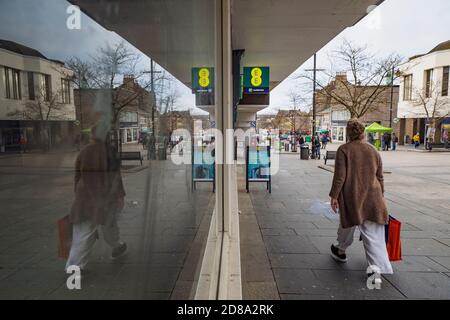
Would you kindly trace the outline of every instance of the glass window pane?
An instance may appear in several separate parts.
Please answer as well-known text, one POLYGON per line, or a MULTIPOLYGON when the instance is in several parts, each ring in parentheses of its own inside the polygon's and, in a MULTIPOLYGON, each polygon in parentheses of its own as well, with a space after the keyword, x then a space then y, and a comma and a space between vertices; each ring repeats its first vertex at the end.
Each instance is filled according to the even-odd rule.
POLYGON ((0 214, 0 298, 31 299, 192 299, 195 294, 215 201, 213 176, 207 181, 195 181, 191 162, 194 121, 201 120, 201 129, 207 129, 216 114, 215 97, 219 89, 214 86, 216 68, 215 35, 215 1, 206 0, 186 1, 182 0, 164 1, 154 0, 129 2, 124 0, 108 2, 97 0, 70 1, 81 6, 81 24, 69 29, 67 9, 71 4, 65 1, 41 0, 38 5, 33 1, 1 2, 0 11, 14 17, 14 25, 0 18, 1 36, 14 41, 16 48, 28 47, 32 56, 0 49, 0 65, 13 68, 9 55, 19 55, 24 62, 16 73, 5 69, 7 95, 20 100, 20 72, 27 72, 28 98, 13 108, 28 119, 1 119, 0 135, 12 157, 0 158, 0 168, 8 177, 8 188, 0 188, 1 207, 0 214), (197 102, 192 76, 194 68, 207 69, 209 73, 202 83, 207 83, 206 105, 197 102), (73 265, 90 274, 81 280, 82 290, 70 290, 66 282, 69 275, 64 271, 73 265), (36 93, 32 89, 32 74, 36 74, 36 93), (133 16, 120 22, 118 16, 133 16))

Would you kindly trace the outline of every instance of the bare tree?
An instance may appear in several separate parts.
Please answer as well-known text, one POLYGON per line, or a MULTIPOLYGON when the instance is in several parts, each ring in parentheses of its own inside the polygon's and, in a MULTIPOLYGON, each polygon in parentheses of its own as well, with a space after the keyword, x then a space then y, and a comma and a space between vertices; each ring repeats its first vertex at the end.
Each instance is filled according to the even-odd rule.
MULTIPOLYGON (((152 112, 152 133, 167 137, 169 125, 169 117, 160 116, 173 109, 180 95, 172 84, 175 80, 163 70, 153 70, 153 74, 146 68, 142 68, 141 56, 135 52, 124 42, 116 44, 99 47, 95 55, 91 56, 90 62, 76 58, 72 58, 66 63, 73 73, 73 83, 79 88, 88 88, 103 89, 100 95, 99 104, 102 109, 103 120, 109 122, 110 130, 113 135, 117 149, 121 151, 121 145, 119 133, 121 114, 137 106, 155 108, 147 111, 152 112), (150 100, 151 106, 144 102, 150 100)), ((157 143, 154 138, 152 142, 157 143)))
POLYGON ((431 134, 427 138, 431 140, 431 142, 435 141, 437 125, 445 118, 449 116, 449 109, 450 99, 447 97, 442 97, 441 85, 440 82, 436 82, 431 81, 426 87, 421 89, 415 88, 413 89, 414 93, 414 97, 411 103, 416 107, 420 108, 420 112, 413 112, 419 115, 425 114, 427 120, 428 126, 431 130, 431 134))
POLYGON ((93 71, 92 64, 86 61, 84 61, 78 57, 73 57, 65 62, 66 67, 70 70, 70 73, 64 70, 65 69, 58 68, 58 71, 63 72, 64 78, 69 79, 73 82, 74 86, 79 89, 84 88, 91 88, 96 86, 93 82, 94 76, 93 71))
POLYGON ((292 89, 288 92, 288 96, 291 106, 291 107, 288 112, 288 118, 291 125, 291 130, 292 132, 296 132, 297 128, 297 118, 301 117, 302 116, 301 107, 305 102, 305 100, 300 93, 300 92, 294 89, 292 89))
MULTIPOLYGON (((338 104, 342 106, 348 110, 352 118, 360 118, 368 112, 372 111, 382 103, 386 103, 386 92, 390 88, 384 84, 388 78, 391 82, 395 76, 395 71, 392 75, 392 69, 401 62, 400 56, 393 54, 383 58, 378 58, 371 54, 366 46, 357 46, 344 39, 339 49, 334 52, 331 56, 330 66, 329 70, 322 72, 322 76, 316 78, 315 83, 319 90, 315 93, 318 98, 322 97, 338 104), (340 70, 338 73, 334 70, 340 70)), ((305 73, 296 78, 306 79, 310 81, 314 81, 313 75, 309 73, 305 73)))
POLYGON ((119 127, 119 120, 121 112, 128 106, 136 102, 142 95, 146 89, 150 88, 151 84, 149 80, 144 79, 144 71, 139 71, 137 67, 139 63, 140 59, 139 55, 134 52, 127 46, 125 42, 121 42, 116 45, 107 45, 98 49, 96 56, 93 57, 93 61, 91 65, 91 74, 92 78, 90 80, 96 88, 105 89, 109 90, 111 98, 111 113, 110 118, 112 130, 117 131, 119 127), (133 90, 136 88, 123 85, 123 77, 129 77, 134 81, 138 81, 142 90, 133 90))
POLYGON ((73 73, 72 80, 77 88, 87 88, 104 89, 102 103, 103 113, 105 120, 109 121, 111 131, 114 135, 116 142, 120 149, 119 136, 118 136, 120 121, 120 115, 129 107, 136 105, 143 105, 144 99, 149 99, 150 103, 154 104, 157 93, 158 84, 164 86, 165 74, 158 76, 148 76, 149 71, 140 68, 140 55, 136 53, 124 42, 116 44, 99 47, 96 53, 88 62, 75 57, 67 61, 66 64, 73 73), (104 109, 105 104, 110 107, 104 109), (151 93, 152 87, 155 92, 151 93))

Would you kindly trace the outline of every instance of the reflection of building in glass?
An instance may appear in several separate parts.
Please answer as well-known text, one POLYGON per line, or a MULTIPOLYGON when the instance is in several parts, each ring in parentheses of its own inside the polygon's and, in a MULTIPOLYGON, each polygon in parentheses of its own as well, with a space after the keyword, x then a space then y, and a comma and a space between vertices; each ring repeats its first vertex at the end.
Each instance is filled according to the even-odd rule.
POLYGON ((168 112, 164 115, 164 119, 163 121, 168 123, 169 128, 169 132, 173 132, 174 130, 181 129, 185 129, 191 132, 192 132, 193 128, 193 119, 191 115, 189 110, 183 111, 178 111, 174 110, 168 112))
POLYGON ((72 145, 75 132, 75 109, 73 99, 73 89, 71 85, 72 72, 64 66, 64 63, 49 59, 36 50, 11 41, 0 40, 0 143, 0 152, 11 151, 19 149, 21 141, 26 144, 28 148, 42 147, 47 148, 64 145, 72 145))
MULTIPOLYGON (((124 77, 123 84, 113 90, 113 94, 110 89, 75 89, 75 103, 77 111, 77 118, 81 123, 82 129, 88 129, 94 125, 100 116, 105 116, 112 120, 114 108, 120 109, 118 121, 119 123, 120 136, 122 143, 129 143, 138 142, 139 138, 142 134, 151 132, 152 125, 151 120, 151 110, 154 99, 152 94, 143 88, 131 77, 124 77)), ((155 109, 155 118, 160 115, 155 109)))

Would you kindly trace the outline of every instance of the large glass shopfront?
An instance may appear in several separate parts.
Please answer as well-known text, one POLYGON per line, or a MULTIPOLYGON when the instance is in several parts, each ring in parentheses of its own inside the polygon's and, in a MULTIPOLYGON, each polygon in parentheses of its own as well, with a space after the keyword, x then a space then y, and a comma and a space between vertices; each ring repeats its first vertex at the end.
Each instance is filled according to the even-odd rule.
MULTIPOLYGON (((223 227, 222 206, 217 206, 216 197, 223 197, 221 171, 217 170, 215 194, 211 183, 199 184, 192 189, 191 163, 175 163, 168 144, 158 142, 170 140, 170 125, 167 114, 176 110, 197 109, 191 83, 192 68, 204 67, 211 71, 210 79, 216 79, 209 94, 217 103, 207 111, 216 115, 217 127, 221 128, 222 89, 218 57, 222 57, 221 18, 221 1, 201 0, 142 1, 42 0, 1 2, 0 11, 7 11, 10 18, 0 22, 3 35, 15 43, 7 53, 0 51, 0 66, 11 65, 10 55, 22 60, 22 108, 38 105, 37 91, 57 97, 61 79, 70 79, 70 90, 77 89, 84 91, 82 106, 70 102, 67 106, 77 117, 74 132, 61 138, 70 149, 33 152, 0 159, 0 220, 0 298, 15 299, 193 299, 198 295, 207 241, 211 230, 215 233, 223 227), (125 108, 133 110, 143 106, 152 112, 153 121, 148 129, 148 145, 128 144, 139 140, 139 126, 121 127, 119 114, 125 108), (45 72, 30 61, 48 64, 62 70, 48 75, 54 86, 35 86, 36 100, 31 101, 25 97, 29 84, 25 75, 30 72, 45 72), (67 278, 81 271, 81 287, 67 278), (155 95, 156 105, 146 105, 149 95, 155 95), (136 153, 143 158, 142 166, 134 157, 136 153), (149 152, 157 153, 156 157, 147 156, 149 152), (82 112, 88 106, 90 112, 82 112)), ((183 139, 185 156, 189 157, 193 135, 191 122, 195 120, 188 111, 183 139)), ((51 112, 48 98, 44 97, 41 104, 51 112)))

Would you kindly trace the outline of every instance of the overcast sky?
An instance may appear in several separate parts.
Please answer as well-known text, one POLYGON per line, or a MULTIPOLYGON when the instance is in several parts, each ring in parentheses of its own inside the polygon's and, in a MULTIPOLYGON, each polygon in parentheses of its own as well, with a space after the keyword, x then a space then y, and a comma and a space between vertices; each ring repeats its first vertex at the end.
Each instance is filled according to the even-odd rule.
MULTIPOLYGON (((318 68, 325 67, 328 60, 327 54, 336 48, 344 37, 357 44, 369 44, 369 48, 376 54, 385 55, 394 52, 406 57, 427 52, 439 43, 450 39, 450 0, 386 0, 383 4, 373 11, 368 16, 355 26, 347 29, 339 36, 318 52, 318 68)), ((50 58, 64 60, 72 56, 88 57, 93 54, 98 46, 107 43, 122 40, 115 33, 109 32, 83 15, 82 28, 78 30, 69 30, 65 27, 67 16, 66 11, 68 4, 65 0, 0 0, 0 39, 9 39, 37 49, 50 58)), ((289 102, 287 95, 291 88, 298 86, 298 82, 289 77, 271 92, 271 104, 269 111, 274 111, 279 108, 289 108, 289 102)), ((194 106, 194 99, 188 88, 179 83, 179 90, 182 95, 177 104, 180 109, 194 106)), ((312 59, 300 67, 297 72, 312 67, 312 59)), ((149 59, 143 56, 142 65, 149 65, 149 59)))
MULTIPOLYGON (((396 53, 406 58, 419 54, 428 52, 438 44, 445 41, 450 40, 450 0, 387 0, 379 6, 355 26, 348 28, 317 53, 317 69, 328 67, 328 55, 339 46, 344 38, 356 44, 365 45, 375 54, 385 56, 391 53, 396 53)), ((291 76, 271 92, 271 106, 262 112, 272 112, 278 108, 289 109, 289 100, 287 95, 292 88, 298 86, 298 82, 291 76)), ((306 69, 312 69, 313 65, 311 58, 294 73, 299 73, 306 69)))

